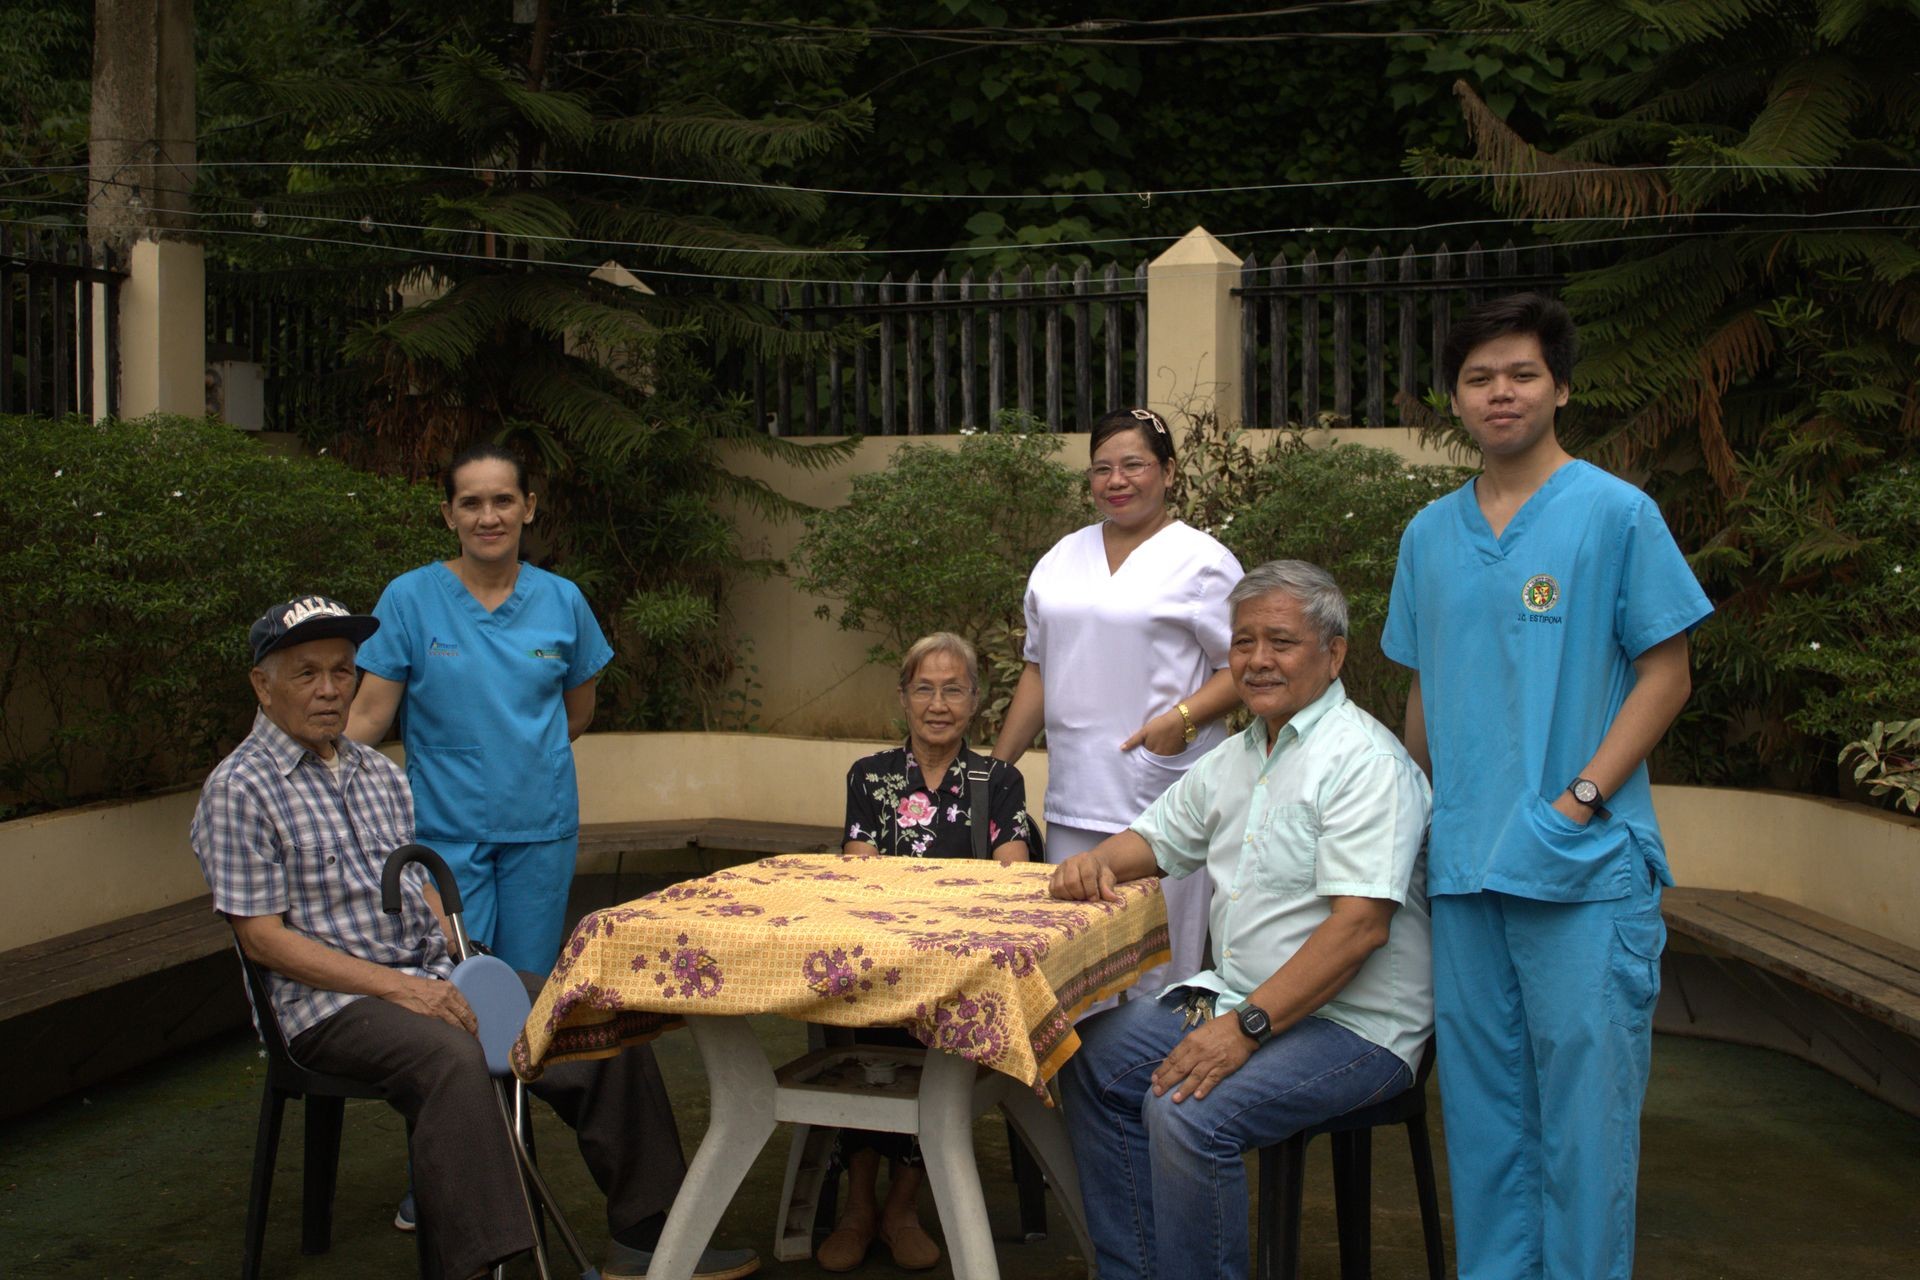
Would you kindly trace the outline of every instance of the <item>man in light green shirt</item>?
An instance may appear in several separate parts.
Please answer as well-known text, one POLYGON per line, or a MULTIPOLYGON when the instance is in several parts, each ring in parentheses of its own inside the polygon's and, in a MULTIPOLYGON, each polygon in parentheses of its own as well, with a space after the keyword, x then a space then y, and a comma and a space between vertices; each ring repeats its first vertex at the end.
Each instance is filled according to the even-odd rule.
POLYGON ((1050 884, 1056 898, 1103 899, 1122 881, 1208 869, 1214 882, 1210 919, 1215 966, 1154 998, 1133 1001, 1080 1023, 1081 1048, 1061 1076, 1091 1234, 1102 1278, 1163 1275, 1245 1276, 1248 1268, 1247 1189, 1242 1154, 1408 1088, 1433 1020, 1423 849, 1431 801, 1427 779, 1391 732, 1347 699, 1337 677, 1348 647, 1346 599, 1326 571, 1300 561, 1275 561, 1249 572, 1232 593, 1231 673, 1255 723, 1202 758, 1127 830, 1059 866, 1050 884))

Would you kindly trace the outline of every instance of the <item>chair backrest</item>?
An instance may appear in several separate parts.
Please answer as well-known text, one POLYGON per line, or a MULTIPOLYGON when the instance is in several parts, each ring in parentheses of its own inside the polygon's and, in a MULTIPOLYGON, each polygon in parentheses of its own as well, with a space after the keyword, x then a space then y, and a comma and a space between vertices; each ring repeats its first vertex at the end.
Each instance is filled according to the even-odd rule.
POLYGON ((511 1075, 510 1051, 522 1030, 531 1009, 531 1000, 521 979, 507 963, 492 955, 474 955, 458 964, 450 978, 474 1012, 478 1026, 477 1036, 483 1049, 490 1075, 502 1079, 511 1075))
POLYGON ((294 1055, 278 1021, 271 997, 266 968, 253 962, 246 954, 236 934, 235 945, 254 1012, 255 1026, 267 1057, 269 1087, 286 1095, 316 1094, 362 1098, 386 1098, 387 1092, 379 1085, 326 1074, 305 1066, 294 1055))
POLYGON ((270 1063, 277 1066, 297 1068, 277 1019, 264 969, 253 962, 246 954, 236 933, 235 947, 242 969, 249 997, 253 1010, 256 1029, 266 1051, 270 1063))

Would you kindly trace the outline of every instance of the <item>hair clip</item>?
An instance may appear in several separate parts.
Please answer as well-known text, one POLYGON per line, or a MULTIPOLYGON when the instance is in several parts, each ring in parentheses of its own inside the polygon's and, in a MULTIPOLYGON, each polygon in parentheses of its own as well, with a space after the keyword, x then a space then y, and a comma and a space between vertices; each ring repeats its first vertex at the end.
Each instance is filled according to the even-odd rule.
POLYGON ((1149 424, 1159 433, 1164 436, 1168 434, 1168 427, 1157 413, 1149 409, 1134 408, 1129 410, 1130 414, 1138 421, 1149 424))

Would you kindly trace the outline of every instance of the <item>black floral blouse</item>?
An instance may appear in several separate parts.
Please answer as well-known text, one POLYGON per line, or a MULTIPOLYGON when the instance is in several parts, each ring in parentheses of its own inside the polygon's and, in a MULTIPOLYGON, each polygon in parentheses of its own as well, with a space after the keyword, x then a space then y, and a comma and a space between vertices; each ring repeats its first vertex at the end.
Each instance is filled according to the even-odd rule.
MULTIPOLYGON (((873 844, 881 854, 923 857, 972 858, 971 810, 966 775, 969 760, 977 767, 982 758, 963 746, 937 787, 929 788, 908 745, 870 755, 855 762, 848 774, 845 840, 873 844)), ((1033 843, 1022 775, 1014 765, 995 759, 989 759, 989 849, 1017 841, 1033 843)))

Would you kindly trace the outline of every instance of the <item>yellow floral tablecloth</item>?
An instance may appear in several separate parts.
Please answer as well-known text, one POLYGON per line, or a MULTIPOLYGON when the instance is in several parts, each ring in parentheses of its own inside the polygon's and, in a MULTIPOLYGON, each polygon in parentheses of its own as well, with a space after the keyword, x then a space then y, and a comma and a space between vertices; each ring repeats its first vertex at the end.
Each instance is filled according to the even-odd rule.
POLYGON ((512 1054, 517 1073, 531 1080, 554 1060, 610 1055, 677 1024, 682 1015, 727 1016, 772 1013, 806 1021, 854 1027, 900 1024, 927 1046, 960 1055, 1039 1089, 1079 1046, 1072 1019, 1092 1002, 1131 985, 1137 973, 1168 959, 1165 907, 1157 879, 1121 885, 1121 903, 1058 901, 1046 893, 1050 866, 966 860, 798 855, 773 857, 679 884, 583 918, 567 942, 512 1054))

